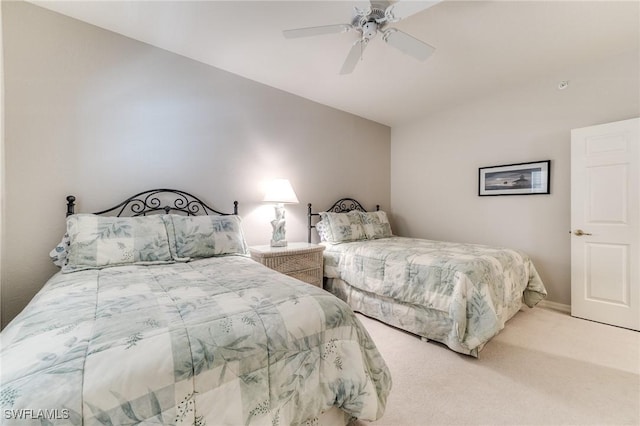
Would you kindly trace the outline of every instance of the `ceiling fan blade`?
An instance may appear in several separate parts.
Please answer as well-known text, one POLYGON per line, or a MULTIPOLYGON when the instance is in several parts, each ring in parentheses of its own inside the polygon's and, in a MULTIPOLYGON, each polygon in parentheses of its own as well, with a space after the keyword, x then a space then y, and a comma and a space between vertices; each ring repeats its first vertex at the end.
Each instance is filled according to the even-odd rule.
POLYGON ((361 58, 365 48, 367 45, 367 39, 360 39, 355 42, 352 46, 346 58, 340 71, 341 75, 349 74, 353 72, 358 62, 361 58))
POLYGON ((385 10, 385 15, 389 23, 390 22, 394 22, 406 18, 433 6, 441 2, 442 0, 421 1, 407 0, 400 0, 392 4, 385 10))
POLYGON ((336 24, 330 25, 323 26, 302 28, 298 29, 284 30, 283 34, 285 38, 296 38, 319 35, 347 32, 351 30, 353 26, 349 24, 336 24))
POLYGON ((384 32, 383 39, 385 42, 405 53, 419 60, 424 61, 435 51, 435 48, 424 42, 413 37, 408 34, 394 28, 390 28, 384 32))

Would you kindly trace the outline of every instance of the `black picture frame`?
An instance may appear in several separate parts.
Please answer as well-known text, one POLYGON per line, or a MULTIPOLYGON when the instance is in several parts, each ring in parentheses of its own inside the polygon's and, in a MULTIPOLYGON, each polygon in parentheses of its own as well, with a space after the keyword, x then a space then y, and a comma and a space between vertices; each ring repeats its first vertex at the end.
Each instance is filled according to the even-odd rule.
POLYGON ((478 196, 521 195, 550 194, 550 160, 529 162, 479 168, 478 192, 478 196))

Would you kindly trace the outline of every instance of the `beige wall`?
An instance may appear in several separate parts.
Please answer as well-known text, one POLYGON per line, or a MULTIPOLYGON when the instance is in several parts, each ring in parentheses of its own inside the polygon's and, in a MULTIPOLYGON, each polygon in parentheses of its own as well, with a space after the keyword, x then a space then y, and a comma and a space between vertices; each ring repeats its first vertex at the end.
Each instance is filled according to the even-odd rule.
POLYGON ((640 116, 639 57, 636 51, 610 58, 606 61, 549 73, 548 77, 519 88, 510 90, 429 116, 421 120, 392 129, 391 177, 392 211, 398 233, 441 240, 503 245, 524 250, 530 254, 549 291, 548 301, 570 305, 570 129, 640 116), (478 197, 478 167, 508 164, 551 159, 551 195, 478 197), (569 88, 560 91, 556 88, 560 80, 570 80, 569 88))
POLYGON ((321 209, 340 196, 356 196, 368 205, 390 206, 390 128, 332 109, 23 2, 3 2, 5 64, 6 76, 6 181, 2 268, 2 325, 15 316, 56 270, 47 257, 64 232, 65 195, 76 194, 80 211, 93 211, 105 208, 136 192, 155 187, 172 187, 192 192, 222 210, 231 210, 233 200, 239 200, 248 244, 267 244, 271 234, 272 208, 261 205, 262 183, 266 178, 289 177, 301 203, 287 207, 287 240, 306 240, 306 202, 312 202, 321 209))
POLYGON ((289 177, 302 204, 288 207, 288 240, 305 240, 306 202, 321 208, 340 196, 357 196, 367 206, 378 204, 391 211, 395 233, 436 239, 504 245, 525 250, 532 256, 549 290, 549 301, 570 304, 569 249, 569 137, 572 128, 640 116, 638 51, 616 56, 607 61, 555 72, 527 85, 443 111, 392 129, 294 96, 22 2, 2 2, 5 61, 5 158, 1 245, 0 282, 3 326, 21 309, 56 269, 46 256, 64 232, 64 196, 76 194, 81 212, 101 209, 139 190, 165 186, 191 191, 220 209, 228 209, 237 198, 250 245, 268 242, 273 211, 260 203, 262 181, 271 177, 289 177), (552 159, 551 195, 511 197, 477 197, 477 167, 546 159, 552 159), (558 81, 570 79, 569 89, 557 91, 558 81))

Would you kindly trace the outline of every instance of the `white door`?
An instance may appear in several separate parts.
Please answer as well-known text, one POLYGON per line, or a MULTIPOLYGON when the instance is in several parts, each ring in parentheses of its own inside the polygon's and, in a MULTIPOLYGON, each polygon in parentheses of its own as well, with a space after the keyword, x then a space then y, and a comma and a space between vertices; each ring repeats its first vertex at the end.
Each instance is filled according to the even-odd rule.
POLYGON ((571 134, 571 289, 571 312, 574 316, 640 331, 640 125, 640 118, 573 130, 571 134))

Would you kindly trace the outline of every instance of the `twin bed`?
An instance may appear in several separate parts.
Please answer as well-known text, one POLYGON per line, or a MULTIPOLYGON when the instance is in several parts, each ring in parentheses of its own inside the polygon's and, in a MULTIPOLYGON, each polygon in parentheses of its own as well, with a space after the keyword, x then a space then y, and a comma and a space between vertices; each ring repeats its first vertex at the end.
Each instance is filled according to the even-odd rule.
POLYGON ((61 269, 1 333, 0 403, 5 424, 133 424, 246 425, 345 424, 353 418, 375 420, 382 415, 391 385, 391 376, 373 341, 346 304, 323 290, 269 269, 249 259, 236 204, 232 214, 220 213, 186 192, 162 189, 143 192, 99 214, 74 214, 74 197, 68 197, 67 235, 51 255, 61 269))
POLYGON ((312 240, 312 228, 317 230, 324 248, 325 289, 347 302, 353 310, 422 337, 440 342, 457 352, 477 357, 485 344, 503 328, 507 320, 517 313, 524 304, 532 308, 546 296, 546 290, 530 258, 525 254, 517 250, 472 244, 464 244, 393 236, 386 212, 379 211, 367 212, 357 200, 347 197, 338 201, 325 211, 316 214, 308 204, 308 239, 312 240))

